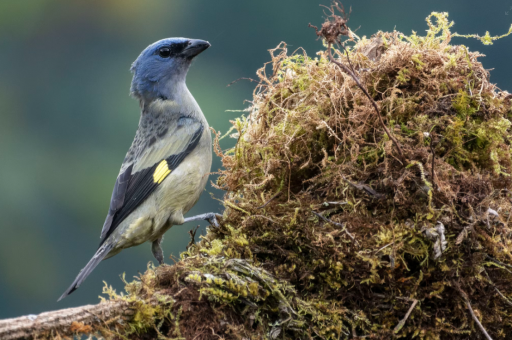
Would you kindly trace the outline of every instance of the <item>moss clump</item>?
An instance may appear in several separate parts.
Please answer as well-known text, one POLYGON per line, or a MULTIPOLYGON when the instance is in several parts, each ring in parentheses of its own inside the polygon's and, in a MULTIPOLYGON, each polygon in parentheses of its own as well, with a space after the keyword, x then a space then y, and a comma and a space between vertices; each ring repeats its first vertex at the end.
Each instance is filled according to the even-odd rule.
POLYGON ((151 269, 137 282, 126 285, 132 299, 143 301, 134 307, 140 315, 135 326, 120 325, 117 333, 132 337, 141 329, 156 336, 195 338, 280 339, 388 339, 392 338, 445 339, 484 338, 467 305, 494 339, 505 338, 512 332, 512 244, 510 224, 511 204, 511 95, 489 82, 489 74, 478 60, 481 55, 461 45, 450 45, 450 25, 445 14, 435 13, 428 18, 429 29, 426 36, 379 32, 371 39, 361 38, 345 53, 332 49, 337 60, 348 65, 347 57, 378 107, 388 129, 403 149, 402 159, 374 113, 371 103, 355 83, 320 51, 314 59, 303 52, 289 56, 284 43, 271 51, 271 76, 262 68, 258 72, 261 81, 255 91, 250 114, 233 122, 238 142, 234 148, 224 153, 216 149, 225 164, 217 185, 226 191, 224 216, 220 228, 210 229, 205 237, 186 252, 175 266, 151 269), (155 299, 166 299, 162 307, 148 308, 155 299))

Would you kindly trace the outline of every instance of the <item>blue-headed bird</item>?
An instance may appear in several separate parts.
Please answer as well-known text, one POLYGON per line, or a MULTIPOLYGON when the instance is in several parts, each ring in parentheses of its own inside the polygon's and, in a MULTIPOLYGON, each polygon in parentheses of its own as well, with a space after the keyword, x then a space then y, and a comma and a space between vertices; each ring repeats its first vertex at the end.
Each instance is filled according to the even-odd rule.
POLYGON ((75 291, 98 264, 103 260, 118 254, 121 250, 149 241, 154 256, 160 264, 164 263, 163 253, 160 245, 164 234, 170 227, 194 220, 207 220, 216 225, 216 216, 213 212, 184 219, 184 216, 198 200, 206 185, 212 162, 212 141, 208 123, 199 106, 186 85, 186 75, 193 59, 211 45, 203 40, 180 38, 168 38, 156 42, 145 48, 132 65, 133 78, 130 91, 132 96, 139 100, 141 111, 139 126, 132 144, 123 162, 113 190, 109 211, 102 229, 100 245, 93 257, 80 272, 73 283, 64 293, 59 300, 75 291))

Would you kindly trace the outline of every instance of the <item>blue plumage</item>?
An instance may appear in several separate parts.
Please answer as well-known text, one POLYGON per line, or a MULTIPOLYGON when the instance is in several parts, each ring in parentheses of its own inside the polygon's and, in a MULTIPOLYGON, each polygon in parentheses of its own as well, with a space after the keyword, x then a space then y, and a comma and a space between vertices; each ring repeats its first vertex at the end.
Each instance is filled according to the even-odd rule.
POLYGON ((168 38, 157 41, 146 48, 139 56, 132 65, 131 70, 133 74, 133 78, 131 86, 131 94, 137 98, 145 101, 149 101, 158 98, 167 99, 173 89, 169 89, 169 83, 184 82, 189 65, 192 58, 203 50, 211 46, 206 41, 182 38, 168 38), (164 57, 160 52, 168 48, 169 53, 169 57, 164 57))

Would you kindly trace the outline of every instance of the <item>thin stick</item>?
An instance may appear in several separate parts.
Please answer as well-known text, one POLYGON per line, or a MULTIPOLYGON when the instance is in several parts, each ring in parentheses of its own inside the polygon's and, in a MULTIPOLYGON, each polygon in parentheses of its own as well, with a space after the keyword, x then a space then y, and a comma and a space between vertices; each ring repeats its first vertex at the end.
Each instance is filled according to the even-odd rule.
POLYGON ((279 196, 282 192, 280 191, 278 192, 269 199, 266 203, 261 206, 260 206, 255 209, 261 209, 267 206, 271 201, 279 196))
POLYGON ((413 302, 408 311, 404 317, 397 325, 394 329, 394 333, 395 333, 399 332, 404 325, 410 315, 414 309, 418 302, 418 300, 414 298, 413 302))
POLYGON ((322 204, 327 205, 345 205, 349 203, 345 201, 332 201, 330 202, 325 202, 322 204))
POLYGON ((325 6, 331 13, 327 18, 320 30, 315 26, 309 24, 309 26, 315 29, 317 36, 322 37, 328 44, 328 53, 330 61, 338 66, 346 73, 353 78, 357 85, 363 92, 370 101, 378 117, 379 121, 386 133, 388 137, 396 147, 400 157, 400 162, 407 163, 401 147, 397 140, 391 134, 384 122, 377 105, 374 99, 369 94, 366 88, 362 85, 353 68, 348 52, 340 41, 338 36, 346 36, 352 39, 351 32, 347 25, 348 17, 345 12, 343 6, 334 0, 330 8, 325 6), (339 44, 346 53, 350 68, 344 64, 335 60, 331 51, 333 43, 339 44), (335 10, 337 10, 344 16, 342 17, 335 14, 335 10))
POLYGON ((330 42, 328 44, 328 52, 330 61, 338 66, 346 73, 355 81, 357 85, 363 92, 370 101, 373 107, 381 125, 385 131, 387 135, 392 141, 397 149, 400 156, 402 162, 406 162, 403 152, 397 140, 391 134, 389 130, 385 124, 383 120, 377 105, 366 89, 360 82, 356 75, 345 65, 335 60, 332 55, 331 48, 332 46, 330 42))
POLYGON ((466 304, 472 316, 472 317, 477 324, 484 335, 488 340, 492 340, 492 339, 485 329, 476 316, 471 306, 470 302, 466 299, 466 304))
POLYGON ((354 236, 347 230, 345 225, 340 223, 335 222, 314 211, 311 212, 326 222, 330 223, 337 226, 341 228, 343 228, 344 232, 358 244, 358 243, 354 236))
POLYGON ((339 47, 340 45, 343 49, 347 57, 348 63, 353 74, 355 74, 355 70, 352 64, 347 50, 344 45, 340 42, 339 43, 339 47))
POLYGON ((466 293, 462 290, 458 284, 455 284, 456 289, 457 289, 465 301, 466 303, 467 308, 468 308, 473 319, 480 329, 482 333, 483 333, 487 340, 493 340, 487 332, 481 323, 476 316, 472 308, 466 293))
POLYGON ((500 261, 488 255, 487 254, 486 258, 496 263, 506 267, 512 268, 512 265, 507 264, 500 261))
POLYGON ((509 306, 512 306, 512 301, 511 301, 503 294, 501 292, 496 286, 485 269, 484 270, 484 271, 490 283, 494 288, 496 291, 509 306))
POLYGON ((512 306, 512 302, 494 285, 494 288, 496 291, 509 306, 512 306))
POLYGON ((382 194, 377 192, 370 187, 366 185, 362 184, 355 184, 346 179, 342 174, 343 181, 344 180, 345 181, 351 186, 359 190, 363 191, 367 194, 375 198, 379 199, 383 199, 387 196, 384 194, 382 194))
POLYGON ((195 244, 195 239, 196 233, 199 227, 200 227, 199 225, 193 230, 189 230, 190 238, 191 236, 190 242, 188 244, 186 248, 188 250, 191 246, 195 244))
MULTIPOLYGON (((252 215, 247 217, 248 218, 253 218, 260 217, 265 219, 273 223, 277 223, 275 221, 268 217, 263 215, 252 215)), ((242 228, 244 228, 243 226, 242 228)))
POLYGON ((375 252, 375 254, 388 247, 389 246, 394 244, 394 242, 392 242, 382 247, 375 252))

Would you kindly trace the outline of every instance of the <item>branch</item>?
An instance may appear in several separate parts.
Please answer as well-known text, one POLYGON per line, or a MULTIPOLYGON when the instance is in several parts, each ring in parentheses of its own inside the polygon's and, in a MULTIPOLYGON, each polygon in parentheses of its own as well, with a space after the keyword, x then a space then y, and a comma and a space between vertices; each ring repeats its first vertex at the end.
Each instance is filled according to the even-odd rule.
POLYGON ((480 329, 486 338, 486 339, 491 340, 493 340, 492 339, 483 326, 479 320, 476 316, 473 310, 469 301, 470 300, 464 299, 466 300, 466 304, 470 312, 472 317, 477 324, 480 329))
POLYGON ((195 238, 197 231, 200 226, 199 225, 193 230, 189 230, 190 238, 191 238, 190 241, 186 247, 187 250, 195 244, 195 238))
POLYGON ((394 333, 398 333, 402 328, 405 324, 405 323, 414 309, 418 302, 418 300, 417 299, 413 299, 413 302, 408 311, 404 317, 397 325, 394 329, 394 333))
POLYGON ((477 317, 474 312, 472 308, 468 297, 466 293, 462 290, 458 284, 455 284, 455 288, 459 291, 460 295, 462 296, 466 303, 466 305, 473 319, 480 329, 483 334, 487 340, 493 340, 490 336, 477 317))
POLYGON ((340 62, 336 61, 332 55, 331 50, 332 45, 329 41, 328 46, 328 51, 330 61, 338 66, 354 80, 359 88, 362 90, 365 95, 370 101, 373 107, 381 125, 385 131, 387 135, 392 141, 396 148, 402 161, 406 163, 406 160, 400 145, 394 136, 390 132, 383 120, 377 105, 374 99, 370 95, 365 87, 361 83, 357 77, 352 70, 351 70, 345 65, 340 62))
POLYGON ((351 38, 353 34, 347 25, 349 19, 342 5, 336 0, 334 0, 330 8, 326 7, 330 12, 327 17, 320 30, 319 28, 310 24, 308 26, 314 28, 318 37, 322 37, 328 43, 328 53, 330 61, 339 67, 352 78, 365 95, 370 101, 373 107, 381 125, 389 138, 395 146, 399 154, 400 160, 405 163, 407 162, 401 147, 397 140, 390 132, 384 122, 376 102, 370 95, 365 86, 362 85, 351 63, 349 55, 341 43, 339 39, 340 36, 345 36, 351 38), (346 52, 349 67, 342 63, 335 60, 331 51, 333 44, 339 44, 346 52), (342 17, 335 14, 336 10, 342 14, 342 17))
POLYGON ((279 196, 279 195, 283 192, 279 191, 274 195, 265 203, 261 206, 260 206, 255 209, 261 209, 267 206, 271 201, 279 196))
POLYGON ((312 213, 326 222, 337 226, 341 228, 350 238, 356 242, 356 244, 359 244, 353 235, 346 229, 346 225, 344 224, 338 223, 333 221, 314 211, 312 211, 312 213))
POLYGON ((31 315, 8 319, 0 320, 0 339, 5 340, 28 339, 44 339, 48 337, 68 336, 70 337, 78 333, 82 334, 97 333, 101 329, 108 328, 112 328, 119 322, 129 321, 132 317, 134 312, 125 301, 111 301, 93 305, 89 305, 42 313, 38 315, 31 315), (105 323, 105 320, 115 320, 118 322, 113 322, 105 323))

